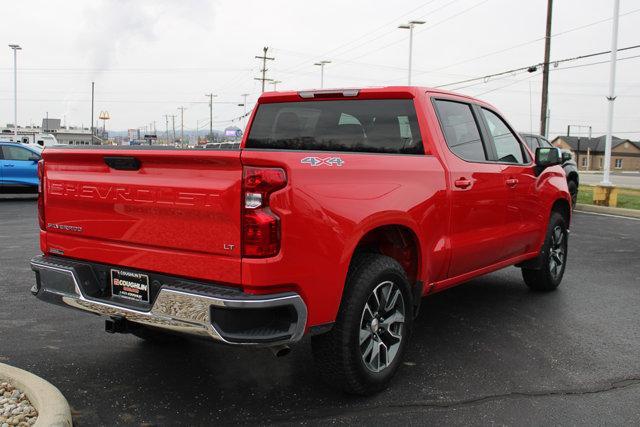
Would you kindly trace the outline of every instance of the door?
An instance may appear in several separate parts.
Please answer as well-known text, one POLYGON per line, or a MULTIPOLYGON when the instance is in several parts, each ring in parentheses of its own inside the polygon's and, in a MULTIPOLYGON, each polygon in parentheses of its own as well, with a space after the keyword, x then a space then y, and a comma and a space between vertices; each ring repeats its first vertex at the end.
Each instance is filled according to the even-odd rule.
POLYGON ((440 123, 448 148, 443 153, 449 168, 449 177, 451 192, 451 224, 450 229, 451 259, 448 277, 453 278, 495 264, 503 259, 502 247, 505 230, 507 192, 502 175, 501 165, 491 162, 490 152, 480 131, 477 111, 470 104, 447 99, 436 99, 434 103, 440 123))
POLYGON ((18 145, 2 145, 3 158, 2 162, 2 178, 4 187, 33 187, 38 185, 37 168, 37 162, 40 156, 30 150, 18 145))
POLYGON ((502 245, 504 258, 508 259, 534 251, 539 240, 541 225, 547 224, 541 216, 541 206, 535 192, 536 185, 536 178, 531 157, 509 125, 498 113, 483 107, 480 110, 492 154, 493 159, 500 168, 504 187, 507 189, 506 208, 506 228, 504 232, 502 245))

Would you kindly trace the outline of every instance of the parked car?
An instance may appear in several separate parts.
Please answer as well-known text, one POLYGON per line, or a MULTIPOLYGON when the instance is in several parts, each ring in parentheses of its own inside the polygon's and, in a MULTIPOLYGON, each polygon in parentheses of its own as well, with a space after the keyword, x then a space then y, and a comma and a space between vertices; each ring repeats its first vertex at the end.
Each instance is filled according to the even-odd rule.
MULTIPOLYGON (((572 205, 572 209, 576 205, 579 188, 579 174, 576 162, 572 158, 571 152, 563 151, 563 161, 562 166, 565 171, 569 191, 571 195, 572 205)), ((524 139, 529 148, 534 151, 539 147, 554 147, 547 139, 540 135, 525 133, 519 133, 524 139)))
POLYGON ((41 157, 42 148, 38 146, 30 144, 29 145, 12 142, 0 142, 0 192, 5 193, 36 193, 38 188, 37 163, 41 157))
POLYGON ((37 279, 31 291, 41 300, 105 316, 107 332, 131 333, 148 340, 174 333, 194 334, 232 345, 270 347, 278 356, 287 353, 291 344, 310 334, 316 366, 328 383, 352 393, 369 394, 384 388, 402 363, 421 298, 510 265, 520 266, 525 284, 534 291, 552 291, 560 284, 565 270, 571 202, 558 148, 538 147, 533 155, 496 108, 479 100, 445 91, 414 87, 377 88, 264 93, 258 101, 239 150, 176 150, 66 147, 46 149, 38 171, 43 183, 39 201, 41 255, 30 262, 37 279))

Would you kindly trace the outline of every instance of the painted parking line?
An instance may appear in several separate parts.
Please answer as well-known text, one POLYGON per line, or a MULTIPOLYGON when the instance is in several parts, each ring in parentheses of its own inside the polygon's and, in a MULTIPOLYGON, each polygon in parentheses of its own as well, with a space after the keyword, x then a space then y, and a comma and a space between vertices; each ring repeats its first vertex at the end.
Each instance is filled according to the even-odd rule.
POLYGON ((625 216, 610 214, 583 211, 579 210, 576 210, 575 213, 576 213, 601 216, 623 219, 635 221, 640 221, 640 218, 629 217, 625 216))

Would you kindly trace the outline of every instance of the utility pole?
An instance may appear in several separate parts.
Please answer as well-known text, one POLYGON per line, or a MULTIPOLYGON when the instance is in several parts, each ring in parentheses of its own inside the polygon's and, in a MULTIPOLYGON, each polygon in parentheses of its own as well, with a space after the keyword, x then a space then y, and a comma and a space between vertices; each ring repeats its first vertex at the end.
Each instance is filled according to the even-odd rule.
POLYGON ((324 67, 327 63, 328 64, 332 62, 328 60, 323 60, 321 61, 313 64, 316 66, 320 66, 321 73, 320 88, 323 88, 324 84, 324 67))
POLYGON ((549 68, 551 41, 552 14, 553 6, 553 0, 547 0, 547 19, 546 24, 545 47, 543 70, 542 95, 540 121, 541 119, 540 128, 540 134, 546 138, 548 136, 547 131, 548 100, 549 68))
POLYGON ((411 86, 412 63, 412 55, 413 33, 413 29, 416 25, 420 25, 425 23, 425 21, 413 20, 406 24, 401 25, 397 28, 403 29, 407 29, 410 31, 409 38, 409 48, 408 71, 408 85, 411 86))
POLYGON ((183 116, 185 108, 185 107, 182 106, 177 108, 181 111, 181 138, 180 140, 182 145, 184 146, 184 127, 183 116))
POLYGON ((14 136, 15 142, 18 142, 18 134, 17 111, 17 51, 23 49, 19 45, 15 44, 10 44, 9 47, 13 50, 14 62, 14 136))
POLYGON ((213 122, 212 118, 213 118, 212 112, 213 100, 214 97, 218 96, 212 93, 208 93, 210 94, 205 94, 205 96, 209 97, 210 121, 209 119, 209 134, 210 142, 213 142, 213 133, 212 126, 213 122))
POLYGON ((165 130, 166 128, 165 136, 165 140, 168 145, 169 140, 169 136, 168 119, 169 115, 165 114, 164 116, 165 120, 165 130))
POLYGON ((247 109, 247 97, 251 94, 245 93, 240 95, 243 97, 244 114, 246 117, 247 109))
POLYGON ((173 139, 172 143, 175 143, 176 138, 175 125, 175 119, 176 115, 170 115, 170 116, 172 120, 173 139))
POLYGON ((610 164, 611 158, 612 136, 614 106, 614 102, 616 98, 615 91, 616 74, 617 52, 618 29, 619 15, 619 0, 614 0, 614 6, 612 32, 610 68, 609 91, 607 98, 608 103, 607 130, 605 144, 604 172, 602 181, 600 184, 603 186, 612 186, 610 179, 610 164))
POLYGON ((273 86, 273 91, 276 91, 277 89, 277 84, 282 83, 282 81, 276 80, 271 80, 270 82, 273 86))
POLYGON ((256 59, 262 59, 262 69, 260 70, 262 74, 262 78, 253 78, 262 82, 262 92, 265 92, 265 84, 268 80, 266 77, 266 71, 268 70, 266 67, 266 61, 269 60, 275 60, 275 58, 267 56, 268 47, 263 47, 263 55, 261 56, 255 56, 256 59))
MULTIPOLYGON (((572 127, 580 129, 588 129, 588 134, 589 144, 591 143, 592 133, 592 126, 582 125, 576 125, 568 124, 567 127, 567 137, 571 136, 570 135, 570 131, 572 127)), ((579 170, 581 165, 579 159, 580 161, 580 149, 581 139, 578 135, 578 141, 576 155, 576 163, 579 170)), ((589 160, 589 154, 587 154, 587 163, 589 160)), ((588 169, 588 162, 587 167, 588 169)))
POLYGON ((95 135, 94 128, 94 94, 95 82, 92 81, 91 86, 91 128, 90 126, 91 132, 91 143, 93 146, 94 140, 94 133, 95 135))

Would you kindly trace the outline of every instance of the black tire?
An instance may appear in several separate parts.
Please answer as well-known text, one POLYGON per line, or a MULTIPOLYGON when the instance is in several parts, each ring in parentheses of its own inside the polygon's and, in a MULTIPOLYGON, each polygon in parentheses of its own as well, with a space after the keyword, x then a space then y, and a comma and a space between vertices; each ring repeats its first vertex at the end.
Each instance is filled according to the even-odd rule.
POLYGON ((568 181, 568 188, 571 198, 572 209, 575 208, 576 202, 577 204, 578 189, 578 185, 574 179, 568 181))
POLYGON ((556 289, 561 282, 566 266, 568 250, 568 234, 566 222, 562 215, 557 212, 552 212, 549 223, 545 240, 539 258, 540 269, 522 268, 522 272, 523 278, 526 284, 531 290, 538 291, 551 291, 556 289))
POLYGON ((131 330, 131 334, 147 342, 160 345, 164 345, 177 343, 183 341, 185 338, 179 335, 175 334, 168 333, 158 329, 141 325, 131 330))
POLYGON ((366 395, 372 394, 386 388, 401 363, 412 329, 413 315, 412 292, 405 272, 398 262, 387 256, 365 253, 355 255, 350 267, 341 304, 334 326, 330 332, 312 337, 312 349, 316 366, 318 371, 327 384, 353 394, 366 395), (404 313, 402 324, 399 320, 401 313, 404 313), (379 370, 374 371, 376 363, 379 370))

